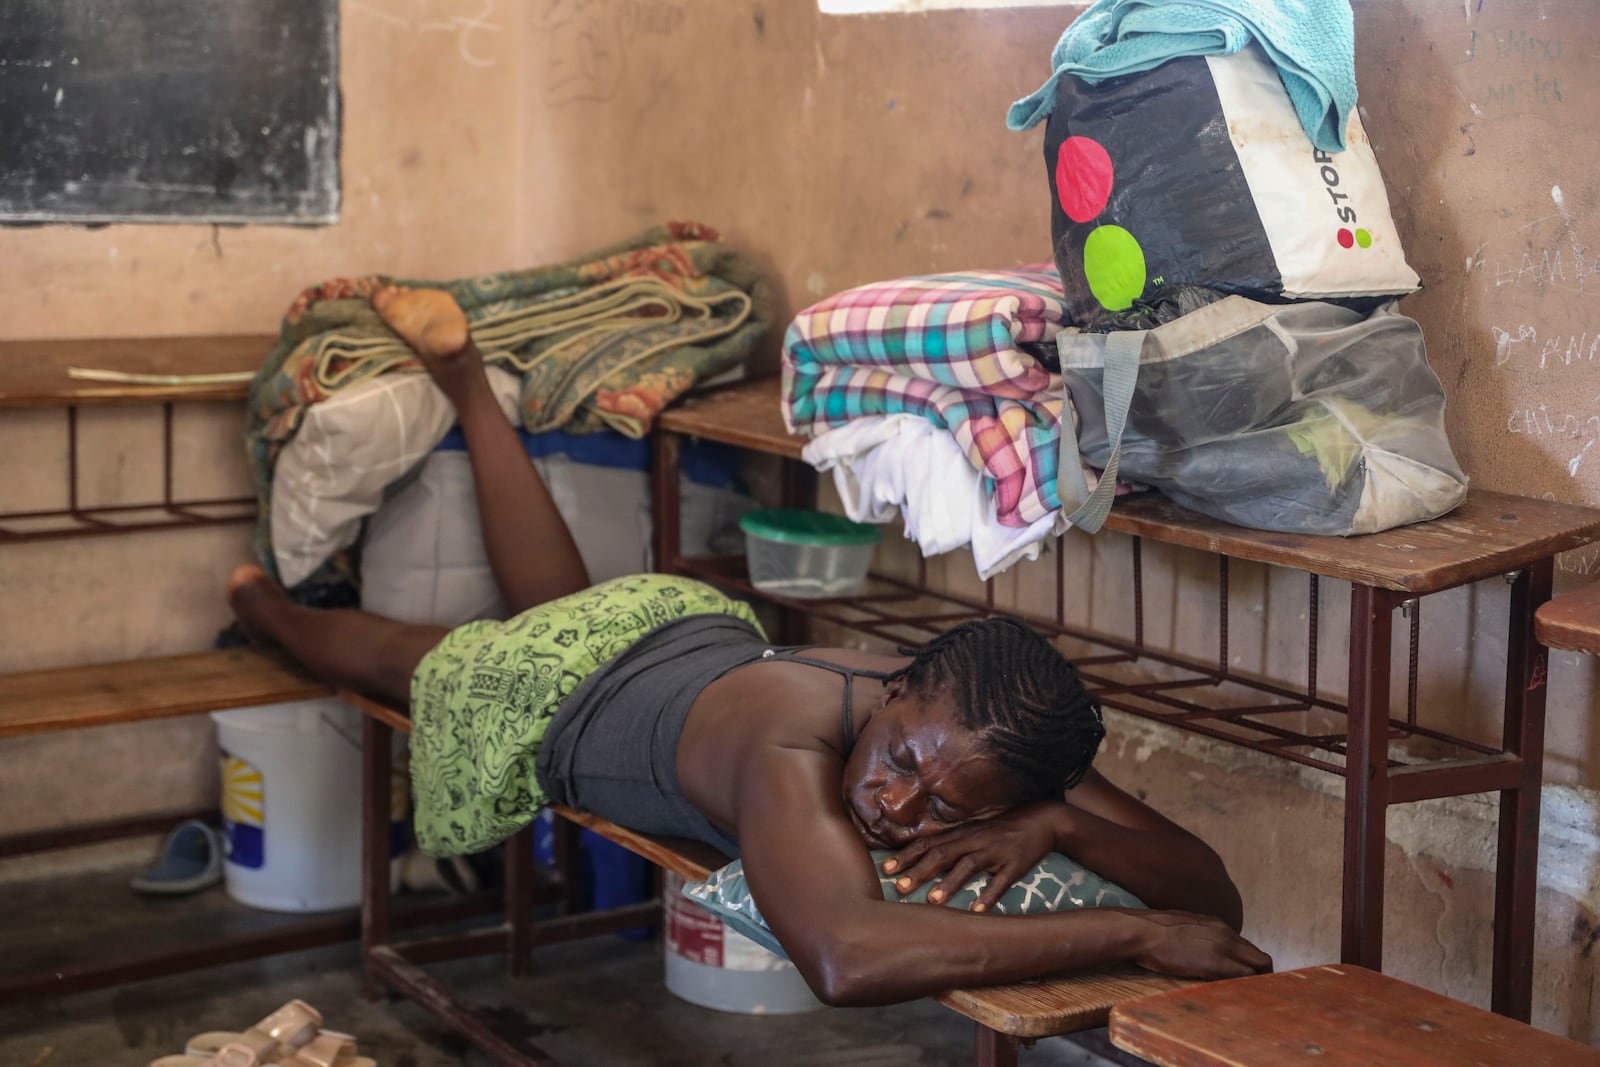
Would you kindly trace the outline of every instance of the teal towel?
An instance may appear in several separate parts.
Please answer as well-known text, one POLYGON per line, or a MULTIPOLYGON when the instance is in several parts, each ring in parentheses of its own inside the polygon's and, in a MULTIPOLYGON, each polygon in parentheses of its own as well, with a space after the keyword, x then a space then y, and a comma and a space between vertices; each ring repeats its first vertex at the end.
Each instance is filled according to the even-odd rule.
POLYGON ((1054 107, 1056 82, 1066 72, 1090 83, 1147 70, 1179 56, 1235 53, 1254 40, 1260 43, 1278 70, 1302 124, 1314 145, 1328 152, 1343 151, 1348 118, 1356 103, 1353 21, 1348 0, 1097 0, 1064 31, 1052 54, 1053 75, 1037 92, 1011 105, 1006 122, 1012 130, 1027 130, 1048 116, 1054 107))

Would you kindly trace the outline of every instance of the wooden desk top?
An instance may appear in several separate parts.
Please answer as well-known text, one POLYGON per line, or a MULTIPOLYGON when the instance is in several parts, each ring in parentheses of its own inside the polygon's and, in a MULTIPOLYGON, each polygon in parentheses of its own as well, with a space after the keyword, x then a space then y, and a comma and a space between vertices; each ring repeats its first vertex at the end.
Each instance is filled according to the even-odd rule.
POLYGON ((934 997, 940 1003, 993 1030, 1018 1038, 1034 1038, 1076 1032, 1106 1025, 1116 1005, 1159 994, 1180 990, 1205 983, 1161 975, 1126 964, 1077 971, 1033 982, 952 990, 934 997))
POLYGON ((0 409, 214 400, 239 400, 247 396, 248 382, 196 383, 149 385, 80 380, 68 377, 68 366, 142 374, 183 375, 254 372, 278 339, 270 335, 221 336, 103 340, 0 341, 0 409))
POLYGON ((313 679, 280 655, 254 648, 238 648, 200 653, 0 675, 0 738, 188 715, 218 710, 332 696, 332 688, 313 679))
POLYGON ((787 432, 780 408, 780 379, 766 377, 689 396, 682 404, 664 411, 657 419, 656 426, 671 432, 698 437, 760 452, 798 459, 808 438, 787 432))
POLYGON ((1288 1064, 1314 1064, 1318 1067, 1464 1067, 1571 1067, 1600 1065, 1600 1051, 1360 967, 1339 964, 1213 983, 1119 1005, 1111 1011, 1110 1036, 1115 1045, 1164 1067, 1283 1067, 1288 1064))
MULTIPOLYGON (((1104 529, 1253 561, 1289 567, 1355 583, 1420 595, 1507 573, 1600 538, 1600 510, 1483 490, 1469 490, 1465 503, 1443 518, 1379 533, 1349 538, 1281 533, 1248 529, 1200 516, 1153 492, 1118 498, 1104 529)), ((779 380, 768 378, 706 393, 660 415, 657 425, 664 430, 796 459, 808 439, 786 432, 779 405, 779 380)))
POLYGON ((1536 613, 1536 634, 1539 641, 1550 648, 1572 650, 1595 654, 1600 652, 1600 582, 1592 582, 1582 588, 1560 595, 1542 605, 1536 613))

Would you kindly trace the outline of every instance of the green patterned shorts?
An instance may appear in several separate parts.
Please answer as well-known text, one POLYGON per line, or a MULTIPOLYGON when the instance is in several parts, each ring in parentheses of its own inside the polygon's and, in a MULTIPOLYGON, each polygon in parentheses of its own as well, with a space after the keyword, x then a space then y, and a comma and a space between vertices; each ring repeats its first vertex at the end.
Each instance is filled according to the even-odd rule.
POLYGON ((563 701, 590 673, 663 624, 691 615, 726 614, 757 624, 750 608, 695 580, 662 575, 643 575, 616 579, 535 607, 507 621, 477 621, 454 629, 420 661, 411 679, 411 763, 417 842, 432 855, 456 855, 484 850, 529 824, 547 800, 534 772, 541 740, 563 701))

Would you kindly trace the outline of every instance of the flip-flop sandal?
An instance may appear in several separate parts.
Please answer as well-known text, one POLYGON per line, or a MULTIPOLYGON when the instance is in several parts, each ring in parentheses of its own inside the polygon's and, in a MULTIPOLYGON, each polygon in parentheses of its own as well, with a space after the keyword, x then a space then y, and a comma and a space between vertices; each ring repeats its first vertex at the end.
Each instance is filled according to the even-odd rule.
MULTIPOLYGON (((306 1044, 318 1035, 322 1020, 321 1014, 303 1001, 296 999, 288 1002, 244 1032, 211 1031, 196 1035, 187 1042, 185 1052, 187 1056, 214 1057, 230 1046, 253 1054, 258 1062, 268 1062, 267 1057, 281 1046, 291 1050, 306 1044)), ((235 1062, 219 1060, 218 1067, 236 1067, 235 1062)), ((255 1063, 240 1062, 237 1067, 255 1067, 255 1063)), ((169 1067, 182 1067, 176 1062, 169 1067)))
POLYGON ((152 1061, 148 1067, 259 1067, 263 1062, 255 1051, 246 1046, 237 1044, 228 1044, 211 1054, 199 1055, 183 1054, 164 1056, 152 1061))
POLYGON ((164 839, 158 859, 149 870, 132 880, 131 887, 137 892, 149 894, 179 895, 193 893, 217 884, 223 880, 223 844, 218 832, 201 820, 193 819, 182 823, 171 831, 164 839))
POLYGON ((324 1031, 318 1037, 288 1054, 287 1058, 271 1060, 272 1064, 284 1067, 376 1067, 376 1061, 371 1058, 357 1055, 356 1041, 348 1035, 324 1031))

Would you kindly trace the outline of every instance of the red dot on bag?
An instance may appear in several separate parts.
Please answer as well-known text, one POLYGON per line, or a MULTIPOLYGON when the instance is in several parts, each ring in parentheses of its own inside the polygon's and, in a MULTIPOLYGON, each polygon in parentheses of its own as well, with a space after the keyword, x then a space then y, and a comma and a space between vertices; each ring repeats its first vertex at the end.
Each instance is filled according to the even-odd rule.
POLYGON ((1348 228, 1340 228, 1337 234, 1338 243, 1345 248, 1351 248, 1355 242, 1355 235, 1348 228))
POLYGON ((1064 211, 1074 222, 1085 223, 1099 215, 1106 205, 1113 187, 1114 175, 1111 159, 1105 148, 1092 138, 1080 136, 1066 138, 1059 148, 1055 171, 1055 179, 1058 198, 1064 211))

